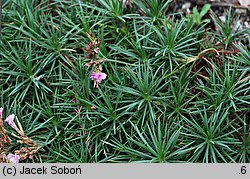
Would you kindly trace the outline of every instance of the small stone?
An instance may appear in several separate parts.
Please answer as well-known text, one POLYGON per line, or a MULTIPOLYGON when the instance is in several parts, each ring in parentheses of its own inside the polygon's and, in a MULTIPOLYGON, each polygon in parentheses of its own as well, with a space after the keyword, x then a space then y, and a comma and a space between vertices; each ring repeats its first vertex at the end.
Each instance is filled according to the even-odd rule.
POLYGON ((250 6, 250 0, 238 0, 241 6, 250 6))
POLYGON ((247 9, 236 9, 236 13, 241 14, 246 14, 247 13, 247 9))
POLYGON ((191 3, 189 2, 187 2, 182 5, 182 9, 189 9, 191 7, 191 3))

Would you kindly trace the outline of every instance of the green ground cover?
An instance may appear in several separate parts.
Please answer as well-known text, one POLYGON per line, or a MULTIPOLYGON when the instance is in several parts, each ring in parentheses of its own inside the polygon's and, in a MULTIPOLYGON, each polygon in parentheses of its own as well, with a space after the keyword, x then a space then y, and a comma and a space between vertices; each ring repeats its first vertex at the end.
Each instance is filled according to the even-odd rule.
POLYGON ((250 162, 250 43, 250 29, 237 27, 237 15, 233 9, 226 10, 224 22, 206 6, 203 11, 195 9, 193 15, 187 16, 180 13, 174 13, 168 8, 172 1, 148 0, 123 1, 119 0, 52 0, 3 0, 2 29, 2 40, 0 48, 0 105, 3 109, 2 115, 3 121, 11 114, 15 114, 15 120, 19 119, 24 136, 11 128, 5 121, 2 128, 1 140, 8 135, 13 141, 0 144, 2 158, 9 153, 21 155, 20 162, 126 162, 250 162), (33 142, 28 143, 25 135, 33 142), (16 136, 11 135, 12 131, 16 136))

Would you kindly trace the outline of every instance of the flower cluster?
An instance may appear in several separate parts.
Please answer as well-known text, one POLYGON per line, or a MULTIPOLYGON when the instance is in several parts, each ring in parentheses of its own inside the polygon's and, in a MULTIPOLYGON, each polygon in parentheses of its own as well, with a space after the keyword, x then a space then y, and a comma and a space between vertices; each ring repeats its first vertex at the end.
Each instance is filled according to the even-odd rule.
POLYGON ((88 45, 87 43, 87 47, 84 47, 83 49, 86 53, 87 55, 84 57, 90 59, 95 58, 96 54, 98 54, 100 50, 99 46, 101 41, 99 37, 96 41, 95 38, 92 32, 91 31, 86 33, 88 37, 91 41, 88 45))
POLYGON ((28 137, 24 134, 22 126, 17 117, 13 114, 9 115, 5 120, 6 123, 18 133, 18 134, 11 133, 12 135, 13 136, 17 138, 17 142, 21 144, 25 144, 30 147, 22 147, 21 150, 16 150, 14 154, 8 152, 12 141, 5 130, 2 118, 3 116, 3 108, 0 108, 0 163, 19 163, 19 160, 23 160, 29 157, 30 159, 33 158, 34 154, 39 150, 39 147, 37 143, 33 141, 28 137), (17 124, 16 126, 15 120, 16 118, 17 124), (5 154, 8 153, 8 155, 5 154))
POLYGON ((86 33, 91 42, 88 45, 87 43, 87 47, 83 48, 83 49, 87 55, 86 54, 85 58, 90 59, 92 60, 84 65, 89 67, 93 66, 95 68, 91 74, 91 75, 90 79, 94 81, 94 88, 97 88, 99 83, 104 79, 106 79, 107 75, 108 74, 103 73, 102 70, 102 65, 101 65, 103 61, 98 55, 100 51, 100 50, 99 46, 101 41, 99 37, 97 40, 96 40, 92 32, 91 31, 86 33))
POLYGON ((97 85, 104 79, 106 79, 107 75, 106 74, 101 72, 97 73, 96 72, 92 72, 91 77, 90 76, 91 80, 94 80, 94 88, 99 86, 97 85))
POLYGON ((11 153, 7 155, 7 159, 12 163, 19 163, 20 156, 16 154, 11 154, 11 153))

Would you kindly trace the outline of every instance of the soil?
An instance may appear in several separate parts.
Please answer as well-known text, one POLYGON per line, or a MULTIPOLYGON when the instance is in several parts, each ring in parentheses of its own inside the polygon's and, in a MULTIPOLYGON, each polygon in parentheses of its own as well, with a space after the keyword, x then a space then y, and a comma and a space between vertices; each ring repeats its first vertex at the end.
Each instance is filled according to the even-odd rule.
MULTIPOLYGON (((197 6, 199 13, 201 9, 205 4, 210 4, 211 6, 211 10, 215 12, 219 17, 224 15, 229 10, 231 5, 232 8, 240 17, 239 21, 243 28, 244 27, 250 27, 250 0, 245 0, 243 1, 247 2, 248 6, 241 4, 239 0, 186 0, 188 1, 182 0, 174 0, 171 4, 169 8, 169 11, 174 11, 172 12, 177 13, 181 12, 185 15, 192 13, 192 9, 197 6)), ((209 16, 209 14, 206 15, 209 16)))

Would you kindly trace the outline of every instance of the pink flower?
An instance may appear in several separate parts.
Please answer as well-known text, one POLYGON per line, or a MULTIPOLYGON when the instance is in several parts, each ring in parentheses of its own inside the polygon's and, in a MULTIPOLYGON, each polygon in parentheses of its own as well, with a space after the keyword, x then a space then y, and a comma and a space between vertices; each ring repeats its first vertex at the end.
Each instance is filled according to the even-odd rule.
POLYGON ((15 115, 13 114, 9 115, 5 120, 5 122, 9 123, 7 124, 9 125, 14 129, 15 129, 16 131, 17 127, 14 121, 15 115))
POLYGON ((0 111, 0 119, 2 119, 3 108, 1 106, 0 111))
POLYGON ((98 84, 104 79, 106 79, 107 75, 107 74, 100 72, 101 73, 92 72, 91 77, 90 76, 91 80, 94 80, 94 87, 98 87, 98 84))
POLYGON ((15 154, 8 154, 7 157, 7 159, 13 163, 19 163, 19 159, 20 159, 19 155, 15 154))

